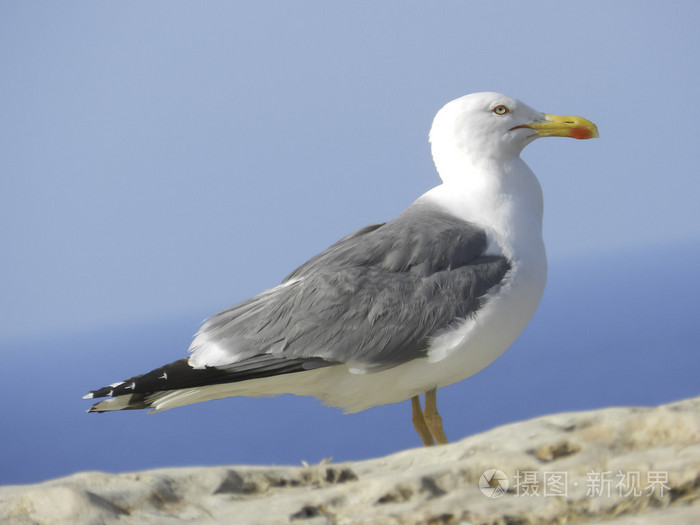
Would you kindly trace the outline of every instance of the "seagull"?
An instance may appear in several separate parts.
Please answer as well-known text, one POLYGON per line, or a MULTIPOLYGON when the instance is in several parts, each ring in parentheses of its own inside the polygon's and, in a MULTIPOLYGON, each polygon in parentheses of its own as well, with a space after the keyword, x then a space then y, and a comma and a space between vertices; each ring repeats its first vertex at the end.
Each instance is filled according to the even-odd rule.
POLYGON ((108 398, 91 406, 89 413, 148 408, 155 412, 204 401, 235 396, 273 396, 287 393, 314 397, 352 414, 375 406, 411 399, 413 424, 424 446, 448 443, 437 408, 436 389, 464 380, 488 366, 516 340, 536 311, 545 287, 547 264, 542 234, 543 194, 535 174, 519 156, 524 147, 539 137, 567 137, 582 139, 598 137, 597 126, 585 118, 544 114, 504 94, 488 92, 467 95, 447 103, 435 116, 429 135, 433 159, 443 183, 423 194, 395 219, 362 228, 344 237, 289 274, 282 283, 212 316, 203 324, 189 347, 189 356, 135 377, 89 392, 84 398, 108 398), (419 395, 426 395, 423 409, 419 395))

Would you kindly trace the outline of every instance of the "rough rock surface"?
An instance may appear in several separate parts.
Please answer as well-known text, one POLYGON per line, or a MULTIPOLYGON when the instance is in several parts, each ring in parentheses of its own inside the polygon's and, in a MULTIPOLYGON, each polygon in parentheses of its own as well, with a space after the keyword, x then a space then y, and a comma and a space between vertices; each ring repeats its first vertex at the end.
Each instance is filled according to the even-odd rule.
POLYGON ((508 425, 445 446, 404 451, 382 458, 358 462, 291 467, 234 466, 163 469, 121 474, 86 472, 34 485, 0 487, 0 522, 4 524, 147 524, 206 523, 323 525, 328 524, 549 524, 553 523, 678 524, 700 523, 700 397, 653 408, 612 408, 588 412, 557 414, 508 425))

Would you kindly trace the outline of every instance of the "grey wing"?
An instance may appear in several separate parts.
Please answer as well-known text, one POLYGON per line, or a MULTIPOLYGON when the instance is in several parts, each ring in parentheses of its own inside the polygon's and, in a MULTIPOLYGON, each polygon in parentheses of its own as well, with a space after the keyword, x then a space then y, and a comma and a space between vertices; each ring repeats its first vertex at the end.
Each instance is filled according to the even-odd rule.
POLYGON ((426 355, 430 338, 455 321, 474 315, 478 311, 487 292, 502 281, 511 267, 504 257, 483 255, 487 244, 484 232, 470 224, 425 206, 414 205, 393 221, 364 228, 344 238, 290 274, 281 285, 217 314, 204 325, 193 342, 190 364, 195 367, 231 365, 263 354, 275 359, 320 359, 327 363, 346 363, 370 370, 391 367, 426 355))

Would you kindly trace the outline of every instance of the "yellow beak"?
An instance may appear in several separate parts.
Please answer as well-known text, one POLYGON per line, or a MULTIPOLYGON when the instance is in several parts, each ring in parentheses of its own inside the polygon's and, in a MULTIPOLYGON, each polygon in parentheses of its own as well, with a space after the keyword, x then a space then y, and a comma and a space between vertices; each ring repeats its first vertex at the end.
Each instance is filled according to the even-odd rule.
POLYGON ((536 122, 520 126, 517 128, 530 128, 536 131, 538 137, 547 137, 551 136, 558 137, 569 137, 577 139, 587 139, 599 137, 597 126, 587 119, 575 116, 564 116, 545 114, 547 120, 540 122, 536 122))

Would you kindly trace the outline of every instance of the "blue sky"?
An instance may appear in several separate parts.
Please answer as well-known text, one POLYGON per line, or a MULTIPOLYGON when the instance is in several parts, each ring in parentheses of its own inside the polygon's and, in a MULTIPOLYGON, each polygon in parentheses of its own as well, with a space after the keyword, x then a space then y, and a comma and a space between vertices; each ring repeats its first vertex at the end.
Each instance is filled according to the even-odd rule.
POLYGON ((551 272, 542 308, 521 340, 487 371, 446 391, 441 406, 448 423, 464 410, 469 420, 447 432, 457 438, 496 424, 555 410, 661 402, 698 392, 687 363, 697 363, 692 314, 700 287, 694 271, 700 263, 700 180, 695 160, 699 146, 695 109, 700 85, 697 2, 382 2, 130 2, 5 2, 0 8, 0 118, 1 317, 0 345, 4 360, 0 390, 11 425, 0 467, 0 483, 38 480, 82 469, 121 470, 190 463, 264 463, 370 457, 415 445, 406 406, 386 407, 347 417, 314 401, 294 398, 225 400, 148 417, 141 413, 86 416, 84 392, 184 356, 191 336, 206 317, 275 284, 305 260, 355 228, 391 218, 437 182, 426 137, 434 114, 445 102, 472 91, 504 91, 545 112, 586 116, 598 124, 602 137, 597 141, 541 140, 528 147, 523 156, 542 181, 546 202, 545 229, 551 272), (491 380, 505 389, 495 414, 473 398, 491 380), (223 420, 237 422, 224 441, 206 441, 223 420), (46 434, 63 452, 40 459, 46 434), (126 427, 143 441, 111 440, 108 436, 126 427), (402 440, 385 441, 387 425, 401 425, 402 440), (514 405, 511 391, 525 376, 532 381, 522 384, 514 405), (296 436, 278 444, 272 437, 292 431, 296 436), (650 367, 663 376, 640 379, 650 367), (129 459, 107 460, 122 449, 129 459))

